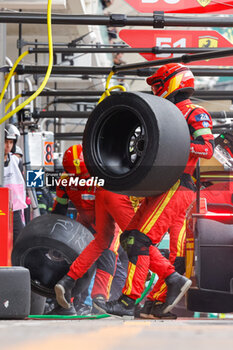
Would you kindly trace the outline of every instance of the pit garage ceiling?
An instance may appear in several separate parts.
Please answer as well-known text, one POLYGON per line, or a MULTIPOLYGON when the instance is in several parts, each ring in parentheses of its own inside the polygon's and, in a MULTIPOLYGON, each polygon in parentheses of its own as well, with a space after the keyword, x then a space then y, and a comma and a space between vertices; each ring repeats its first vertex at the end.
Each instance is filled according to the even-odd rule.
MULTIPOLYGON (((73 14, 86 14, 91 12, 94 6, 96 6, 97 0, 52 0, 52 13, 73 14)), ((5 10, 14 11, 21 10, 24 12, 37 12, 46 13, 48 0, 0 0, 0 9, 5 10)), ((23 35, 30 35, 35 37, 42 36, 47 34, 47 25, 29 24, 24 24, 22 30, 23 35), (30 32, 28 29, 30 25, 30 32)), ((62 35, 76 38, 88 32, 89 31, 87 26, 64 25, 62 28, 62 35)), ((16 24, 7 24, 7 35, 16 36, 18 35, 18 30, 19 26, 16 24)), ((61 33, 61 26, 53 25, 53 33, 55 36, 61 33)))
MULTIPOLYGON (((84 43, 92 43, 93 40, 101 41, 98 26, 80 25, 52 25, 53 44, 60 43, 68 43, 85 35, 84 43)), ((99 0, 52 0, 52 14, 61 13, 65 15, 75 15, 94 14, 102 10, 99 0)), ((0 8, 3 12, 7 10, 12 11, 32 12, 43 13, 47 13, 47 0, 20 0, 6 1, 0 0, 0 8), (24 7, 20 6, 24 3, 24 7)), ((34 42, 36 38, 39 43, 47 43, 47 24, 22 24, 22 39, 27 42, 34 42)), ((18 56, 17 41, 19 37, 19 24, 9 23, 7 25, 7 55, 14 63, 18 56)), ((99 55, 99 57, 95 54, 87 54, 79 58, 75 65, 109 66, 111 62, 105 62, 105 55, 99 55)), ((66 82, 70 87, 70 77, 67 77, 67 81, 63 78, 53 76, 50 79, 48 85, 62 80, 63 89, 66 82)), ((33 54, 23 60, 23 64, 35 64, 33 54)), ((46 55, 39 55, 38 60, 38 64, 46 64, 48 63, 46 55)), ((89 85, 94 83, 89 79, 82 81, 82 88, 88 87, 89 85)), ((80 80, 75 77, 74 86, 80 83, 80 80)), ((102 79, 98 79, 98 84, 101 83, 100 88, 102 88, 102 79)), ((23 52, 27 46, 22 47, 23 52)))

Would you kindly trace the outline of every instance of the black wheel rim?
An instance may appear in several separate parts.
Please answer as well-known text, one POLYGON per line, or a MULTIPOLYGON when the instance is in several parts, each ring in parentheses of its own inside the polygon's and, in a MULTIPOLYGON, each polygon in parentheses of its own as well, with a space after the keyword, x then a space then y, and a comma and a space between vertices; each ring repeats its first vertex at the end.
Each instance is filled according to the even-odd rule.
POLYGON ((99 127, 96 128, 94 136, 94 141, 92 144, 92 151, 96 161, 96 164, 106 172, 110 177, 120 178, 126 176, 139 166, 147 147, 147 140, 146 129, 139 113, 134 108, 118 106, 118 108, 111 109, 107 111, 108 115, 104 114, 99 122, 99 127))

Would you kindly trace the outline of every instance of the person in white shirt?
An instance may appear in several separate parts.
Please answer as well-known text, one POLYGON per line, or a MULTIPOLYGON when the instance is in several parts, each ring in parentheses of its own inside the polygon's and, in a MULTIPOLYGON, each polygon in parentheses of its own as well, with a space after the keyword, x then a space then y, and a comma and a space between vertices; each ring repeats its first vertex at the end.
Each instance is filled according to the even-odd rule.
POLYGON ((23 210, 27 207, 26 200, 25 182, 21 171, 19 165, 20 160, 14 153, 16 148, 16 144, 18 139, 20 135, 19 131, 15 125, 11 124, 7 124, 5 127, 5 136, 4 159, 4 173, 3 186, 10 189, 10 194, 12 203, 13 215, 13 244, 14 244, 19 234, 24 226, 23 214, 23 210))

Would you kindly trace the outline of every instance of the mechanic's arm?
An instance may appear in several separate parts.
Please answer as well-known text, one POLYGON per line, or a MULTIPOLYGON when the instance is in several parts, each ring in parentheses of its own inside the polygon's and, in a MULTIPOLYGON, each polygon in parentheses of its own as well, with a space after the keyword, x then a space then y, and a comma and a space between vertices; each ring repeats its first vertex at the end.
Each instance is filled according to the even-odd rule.
POLYGON ((214 151, 214 137, 211 130, 212 130, 212 120, 209 114, 205 113, 204 114, 202 110, 202 113, 199 112, 199 114, 192 116, 192 119, 190 124, 189 122, 189 127, 192 138, 190 145, 190 153, 194 156, 202 158, 210 159, 213 155, 214 151), (202 120, 198 120, 201 119, 200 115, 202 116, 202 120), (205 127, 203 127, 203 124, 205 124, 205 127), (204 123, 203 121, 204 118, 204 123))
POLYGON ((56 195, 53 206, 52 211, 53 214, 57 214, 66 215, 68 207, 68 203, 69 199, 65 187, 61 185, 58 185, 56 189, 56 195))
POLYGON ((207 134, 209 135, 201 135, 196 138, 196 139, 191 141, 190 146, 190 153, 197 156, 197 157, 209 159, 213 156, 214 150, 214 138, 212 134, 207 134))

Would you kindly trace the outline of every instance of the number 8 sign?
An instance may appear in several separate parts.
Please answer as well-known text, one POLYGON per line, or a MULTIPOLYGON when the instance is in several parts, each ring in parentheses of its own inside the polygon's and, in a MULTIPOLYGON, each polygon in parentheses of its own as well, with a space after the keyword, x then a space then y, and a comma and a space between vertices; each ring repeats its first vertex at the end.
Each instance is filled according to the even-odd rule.
POLYGON ((51 142, 46 141, 45 143, 44 141, 44 163, 45 167, 47 165, 52 165, 54 164, 53 159, 53 148, 54 144, 55 143, 51 142))

